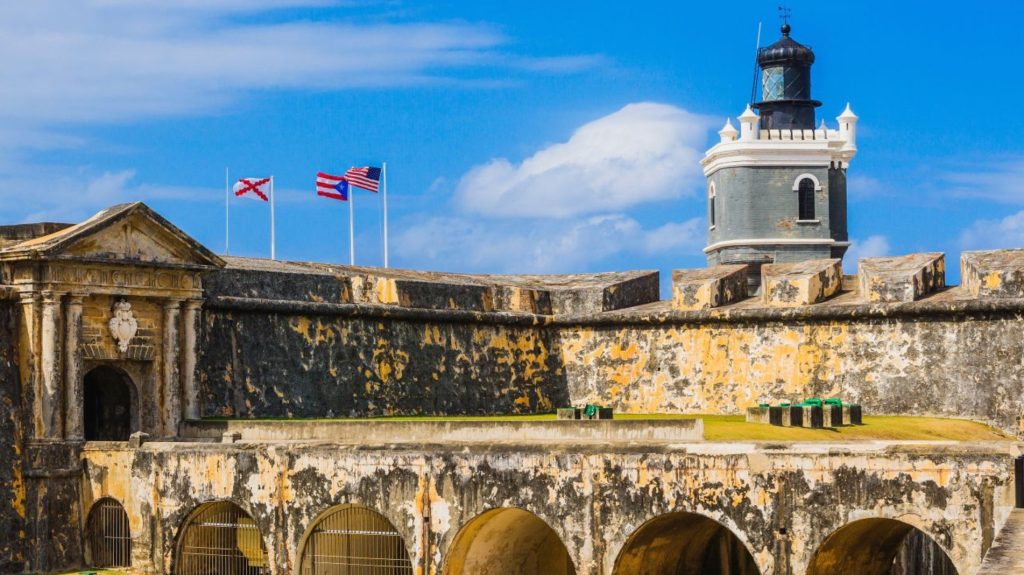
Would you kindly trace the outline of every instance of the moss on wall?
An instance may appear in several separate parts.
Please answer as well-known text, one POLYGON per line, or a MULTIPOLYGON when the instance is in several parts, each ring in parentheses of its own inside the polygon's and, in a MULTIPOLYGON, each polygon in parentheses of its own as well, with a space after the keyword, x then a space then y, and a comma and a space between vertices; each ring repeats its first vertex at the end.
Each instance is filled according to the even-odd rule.
POLYGON ((0 301, 0 462, 4 462, 0 467, 0 573, 14 573, 24 570, 28 546, 26 490, 22 459, 23 442, 22 435, 25 423, 22 419, 25 413, 21 410, 20 381, 17 363, 17 337, 16 332, 17 308, 14 303, 0 301))

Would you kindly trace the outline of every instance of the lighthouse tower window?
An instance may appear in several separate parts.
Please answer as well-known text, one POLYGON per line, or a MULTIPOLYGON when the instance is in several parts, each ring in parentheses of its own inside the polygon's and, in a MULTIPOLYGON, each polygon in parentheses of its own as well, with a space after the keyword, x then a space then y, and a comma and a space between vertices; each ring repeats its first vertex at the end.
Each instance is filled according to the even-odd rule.
POLYGON ((763 77, 762 81, 763 93, 763 100, 767 101, 783 99, 784 91, 784 68, 780 66, 768 67, 763 69, 763 77))
POLYGON ((798 189, 798 219, 806 221, 815 219, 815 200, 814 196, 815 190, 815 186, 814 181, 809 178, 804 178, 799 182, 798 189))

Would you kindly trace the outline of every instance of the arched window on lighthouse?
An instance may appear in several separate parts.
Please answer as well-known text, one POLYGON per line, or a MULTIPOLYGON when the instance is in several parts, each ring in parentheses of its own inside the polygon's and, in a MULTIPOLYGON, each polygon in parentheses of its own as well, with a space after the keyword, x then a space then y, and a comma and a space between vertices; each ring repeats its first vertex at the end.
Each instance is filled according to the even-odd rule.
POLYGON ((709 228, 714 228, 716 225, 716 208, 715 204, 716 196, 716 191, 714 182, 709 184, 708 195, 708 214, 709 228))
POLYGON ((814 180, 808 178, 804 178, 799 181, 797 192, 798 192, 798 219, 806 221, 815 219, 815 192, 816 186, 814 180))

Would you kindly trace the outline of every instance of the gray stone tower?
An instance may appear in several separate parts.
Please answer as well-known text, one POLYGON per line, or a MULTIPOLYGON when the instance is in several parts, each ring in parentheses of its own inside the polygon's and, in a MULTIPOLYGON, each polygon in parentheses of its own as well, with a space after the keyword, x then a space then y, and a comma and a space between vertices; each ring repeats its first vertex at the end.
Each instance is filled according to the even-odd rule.
POLYGON ((822 105, 811 98, 811 66, 815 60, 813 51, 790 38, 790 25, 782 26, 782 39, 758 52, 762 81, 762 101, 752 104, 739 116, 740 130, 736 130, 729 120, 720 132, 720 142, 707 151, 702 163, 707 182, 708 244, 705 250, 709 265, 751 263, 751 284, 759 283, 759 269, 765 263, 790 262, 821 258, 841 258, 848 248, 846 184, 848 164, 856 152, 856 117, 848 106, 838 118, 838 129, 830 129, 823 122, 815 128, 815 108, 822 105))

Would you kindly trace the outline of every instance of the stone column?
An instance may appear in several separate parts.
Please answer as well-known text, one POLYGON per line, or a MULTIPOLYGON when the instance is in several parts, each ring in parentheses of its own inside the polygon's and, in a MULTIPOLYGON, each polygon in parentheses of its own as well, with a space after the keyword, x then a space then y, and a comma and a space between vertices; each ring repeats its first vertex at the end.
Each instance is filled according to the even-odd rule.
POLYGON ((41 437, 57 439, 62 438, 62 412, 61 406, 62 394, 61 380, 63 375, 61 350, 64 331, 61 325, 61 294, 51 291, 43 292, 42 307, 40 357, 41 363, 41 408, 42 422, 41 437))
POLYGON ((42 397, 39 355, 39 311, 41 307, 41 298, 38 293, 30 292, 20 293, 22 309, 22 319, 19 336, 23 346, 21 351, 24 355, 20 362, 26 372, 20 375, 29 394, 33 426, 31 436, 35 438, 45 437, 41 426, 42 418, 42 397))
POLYGON ((181 401, 181 386, 179 364, 179 326, 181 299, 172 299, 165 302, 163 320, 163 351, 162 355, 163 375, 163 422, 162 429, 165 437, 172 437, 177 435, 182 414, 181 401))
POLYGON ((185 302, 182 320, 181 375, 181 380, 184 402, 184 419, 195 420, 201 418, 201 406, 198 387, 195 376, 197 347, 197 326, 202 300, 189 300, 185 302))
POLYGON ((71 441, 84 441, 84 416, 83 411, 84 397, 81 354, 79 348, 81 336, 83 303, 84 295, 74 293, 69 296, 66 308, 65 324, 66 328, 64 352, 65 414, 64 428, 65 432, 65 438, 71 441))

